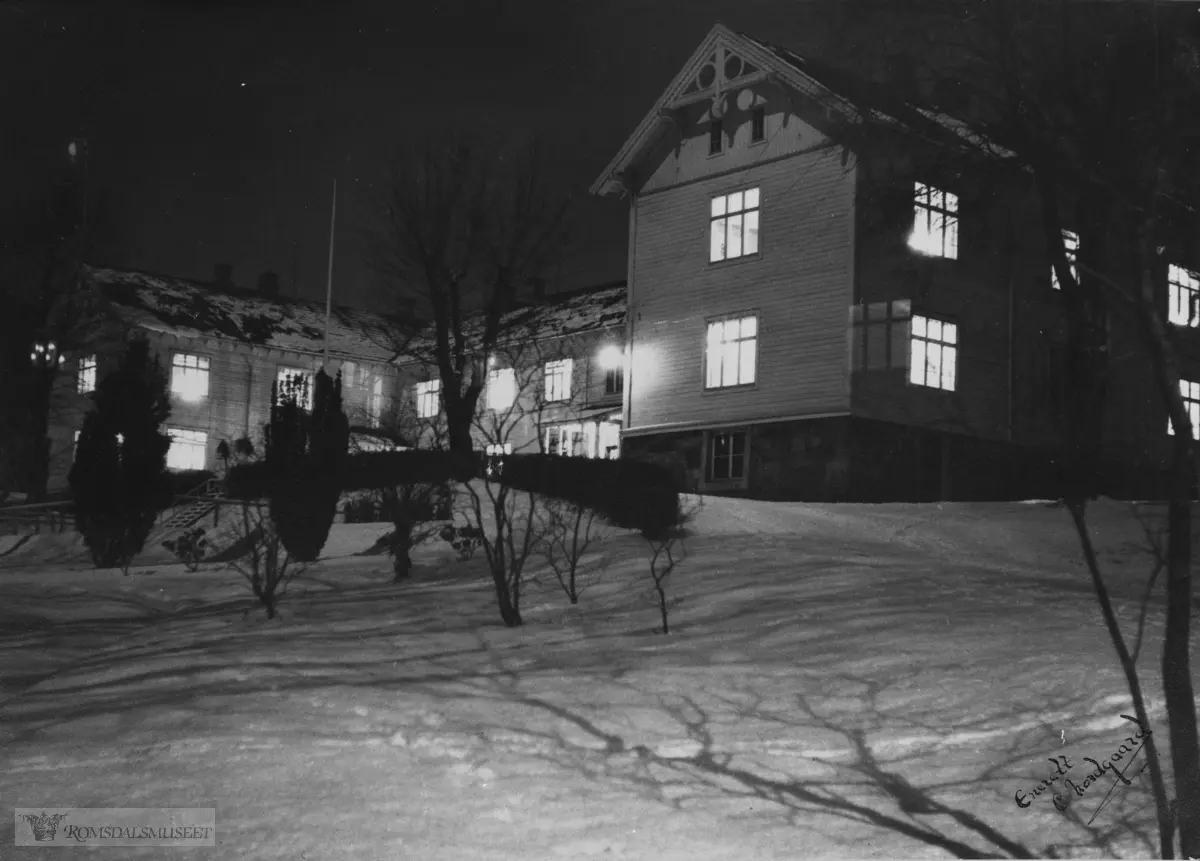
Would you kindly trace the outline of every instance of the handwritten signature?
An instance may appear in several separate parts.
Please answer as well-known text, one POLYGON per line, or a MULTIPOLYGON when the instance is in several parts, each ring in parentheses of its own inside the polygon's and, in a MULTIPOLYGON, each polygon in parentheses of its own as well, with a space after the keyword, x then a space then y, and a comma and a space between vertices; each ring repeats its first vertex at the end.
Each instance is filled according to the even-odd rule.
MULTIPOLYGON (((1113 792, 1119 785, 1132 785, 1132 781, 1125 775, 1144 746, 1144 741, 1138 741, 1152 736, 1152 731, 1135 718, 1122 713, 1121 717, 1138 725, 1139 731, 1133 736, 1127 737, 1109 757, 1101 762, 1086 756, 1081 758, 1091 764, 1094 770, 1089 773, 1067 776, 1075 766, 1067 756, 1058 756, 1048 759, 1056 768, 1054 775, 1041 781, 1028 791, 1017 790, 1013 797, 1018 807, 1027 808, 1031 806, 1034 798, 1049 790, 1060 780, 1079 797, 1083 797, 1086 791, 1101 780, 1106 772, 1111 772, 1116 778, 1089 821, 1089 825, 1109 802, 1113 792)), ((1071 801, 1071 796, 1063 792, 1055 792, 1052 797, 1055 808, 1060 811, 1066 810, 1071 801)))

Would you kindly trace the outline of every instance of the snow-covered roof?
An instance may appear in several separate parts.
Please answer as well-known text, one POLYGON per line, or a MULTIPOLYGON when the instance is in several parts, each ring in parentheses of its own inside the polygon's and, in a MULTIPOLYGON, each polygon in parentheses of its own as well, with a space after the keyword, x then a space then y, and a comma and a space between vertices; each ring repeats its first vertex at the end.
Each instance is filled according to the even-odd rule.
MULTIPOLYGON (((543 302, 519 308, 504 315, 497 346, 545 341, 614 328, 623 328, 626 316, 626 285, 622 282, 549 297, 543 302)), ((408 344, 400 362, 428 361, 433 354, 434 342, 432 328, 408 344)), ((483 313, 474 314, 465 328, 468 340, 477 341, 481 338, 484 322, 483 313)))
MULTIPOLYGON (((147 330, 185 337, 210 337, 311 354, 324 352, 325 304, 276 296, 234 287, 218 287, 211 284, 129 270, 85 267, 84 278, 109 300, 121 318, 130 324, 147 330)), ((340 358, 387 362, 395 356, 401 324, 382 315, 355 308, 335 306, 330 316, 329 331, 330 355, 340 358)))
POLYGON ((823 63, 816 62, 789 50, 741 32, 739 35, 772 54, 794 69, 820 84, 847 115, 856 118, 867 116, 871 121, 901 127, 913 132, 928 134, 932 131, 949 134, 940 143, 963 143, 985 154, 1001 158, 1015 158, 1015 153, 982 135, 962 119, 890 96, 886 88, 823 63))

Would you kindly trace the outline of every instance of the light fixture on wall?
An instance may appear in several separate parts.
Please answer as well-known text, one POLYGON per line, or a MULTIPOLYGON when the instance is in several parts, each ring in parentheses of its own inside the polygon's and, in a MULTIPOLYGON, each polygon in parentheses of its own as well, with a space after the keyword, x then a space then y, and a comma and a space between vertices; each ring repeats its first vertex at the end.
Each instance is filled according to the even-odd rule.
POLYGON ((602 348, 598 355, 598 362, 601 368, 605 370, 612 370, 621 366, 623 359, 623 351, 620 347, 610 344, 602 348))

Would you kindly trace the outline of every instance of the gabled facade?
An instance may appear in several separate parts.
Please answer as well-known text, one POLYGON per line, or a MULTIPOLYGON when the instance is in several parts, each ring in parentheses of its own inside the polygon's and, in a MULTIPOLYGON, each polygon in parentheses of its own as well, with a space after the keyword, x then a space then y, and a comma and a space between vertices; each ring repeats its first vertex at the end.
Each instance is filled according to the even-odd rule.
MULTIPOLYGON (((508 313, 502 321, 500 339, 489 356, 480 353, 480 320, 468 320, 467 339, 473 346, 469 373, 482 375, 484 384, 471 429, 477 451, 508 453, 541 453, 611 459, 619 455, 622 400, 626 385, 623 351, 625 324, 625 284, 618 284, 556 295, 508 313)), ((422 447, 437 447, 446 440, 445 414, 432 333, 427 332, 408 343, 396 363, 400 381, 398 433, 422 447)))
MULTIPOLYGON (((218 467, 216 449, 220 442, 248 437, 257 444, 268 418, 272 384, 285 378, 308 378, 324 366, 325 305, 280 297, 266 292, 202 283, 133 271, 84 268, 76 303, 89 307, 95 330, 85 351, 64 357, 55 400, 65 407, 54 412, 51 428, 51 490, 64 488, 73 458, 74 441, 97 383, 118 364, 125 342, 133 336, 148 339, 168 376, 172 411, 167 425, 173 441, 167 464, 174 470, 214 470, 218 467)), ((343 373, 343 405, 352 425, 367 431, 388 422, 394 411, 397 377, 392 361, 399 338, 397 322, 357 309, 338 307, 330 314, 328 374, 343 373)))
MULTIPOLYGON (((982 154, 1006 155, 944 116, 903 105, 869 107, 838 95, 846 81, 797 55, 717 25, 684 66, 593 186, 592 193, 627 197, 630 209, 623 449, 628 455, 676 457, 696 490, 782 498, 875 500, 1001 498, 1053 493, 1054 455, 1061 443, 1063 311, 1047 262, 1036 200, 1027 182, 983 169, 982 154), (882 130, 868 145, 853 133, 861 110, 873 111, 872 125, 882 130)), ((1151 493, 1133 479, 1153 475, 1165 456, 1166 415, 1129 334, 1113 326, 1113 405, 1107 417, 1114 493, 1151 493)))

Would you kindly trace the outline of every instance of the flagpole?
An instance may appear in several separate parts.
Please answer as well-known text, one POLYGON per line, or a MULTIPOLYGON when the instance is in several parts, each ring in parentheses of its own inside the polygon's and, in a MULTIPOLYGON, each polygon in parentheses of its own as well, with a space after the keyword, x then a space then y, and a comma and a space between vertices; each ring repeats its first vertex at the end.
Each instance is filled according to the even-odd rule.
POLYGON ((329 354, 329 331, 332 302, 332 280, 336 215, 337 186, 335 177, 333 183, 333 194, 332 199, 327 284, 326 310, 324 336, 324 368, 328 374, 329 354))

